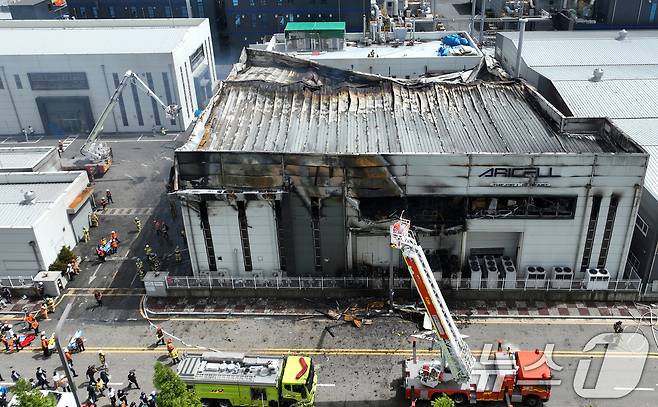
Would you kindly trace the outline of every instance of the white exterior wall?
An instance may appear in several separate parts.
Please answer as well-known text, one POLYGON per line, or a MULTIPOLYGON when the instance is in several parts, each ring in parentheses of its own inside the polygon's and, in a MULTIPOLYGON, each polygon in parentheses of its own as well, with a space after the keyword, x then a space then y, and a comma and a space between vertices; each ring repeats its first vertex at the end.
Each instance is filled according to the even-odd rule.
POLYGON ((17 227, 15 228, 0 228, 0 276, 7 276, 11 277, 20 276, 33 276, 39 270, 39 264, 32 248, 29 244, 30 241, 35 241, 34 232, 31 227, 17 227))
MULTIPOLYGON (((213 83, 217 82, 208 21, 206 19, 201 25, 189 28, 185 38, 169 53, 127 54, 51 55, 39 55, 17 56, 0 55, 0 76, 3 85, 0 94, 0 135, 19 135, 22 129, 31 125, 38 134, 45 133, 35 98, 41 96, 45 97, 58 96, 88 96, 95 121, 107 104, 116 87, 113 78, 113 73, 117 73, 120 81, 127 69, 138 74, 143 81, 148 84, 145 73, 150 71, 154 84, 154 91, 163 102, 167 103, 166 95, 162 73, 167 73, 173 103, 183 106, 185 102, 183 95, 181 77, 178 68, 186 62, 189 71, 189 55, 201 45, 206 46, 212 59, 210 66, 213 83), (86 72, 89 89, 83 90, 54 90, 32 91, 27 74, 39 72, 86 72), (13 74, 19 74, 23 88, 18 90, 13 74), (9 93, 10 91, 19 115, 17 119, 9 93)), ((139 125, 131 88, 127 86, 122 93, 129 125, 123 126, 118 103, 104 125, 104 133, 122 132, 150 132, 155 124, 151 99, 138 86, 138 92, 144 125, 139 125)), ((171 130, 184 130, 192 122, 193 112, 186 112, 178 117, 176 125, 171 125, 162 108, 158 106, 161 124, 171 130)), ((192 86, 192 97, 196 106, 194 88, 192 86)))
POLYGON ((237 212, 237 208, 231 207, 224 201, 207 201, 208 213, 208 217, 213 243, 214 250, 218 272, 227 272, 232 276, 236 276, 244 273, 245 271, 240 235, 237 212))
MULTIPOLYGON (((62 246, 67 245, 73 248, 77 242, 67 212, 67 208, 74 198, 87 187, 88 181, 86 173, 82 172, 61 172, 63 173, 33 174, 34 182, 44 181, 44 176, 51 182, 72 181, 56 200, 52 202, 39 218, 31 225, 7 228, 0 228, 0 276, 33 276, 41 269, 46 269, 56 258, 62 246), (35 258, 34 249, 30 246, 29 241, 35 241, 39 259, 35 258)), ((30 182, 24 178, 31 174, 20 174, 24 182, 30 182)))
POLYGON ((180 43, 172 52, 172 69, 175 74, 177 86, 175 97, 182 109, 180 116, 183 117, 187 126, 194 117, 194 111, 199 108, 196 97, 196 93, 189 58, 200 46, 204 46, 206 60, 209 65, 210 75, 212 79, 213 85, 217 83, 217 79, 214 56, 208 20, 206 19, 200 26, 187 32, 184 42, 180 43))
POLYGON ((183 222, 186 233, 186 238, 190 256, 193 273, 196 277, 203 272, 208 272, 209 268, 207 255, 203 233, 200 222, 200 218, 198 212, 183 203, 181 206, 183 222))
POLYGON ((246 214, 248 226, 249 242, 251 253, 253 272, 268 277, 272 274, 268 271, 280 269, 275 213, 273 203, 266 201, 248 201, 246 209, 246 214))
POLYGON ((468 70, 473 68, 480 62, 481 56, 451 57, 439 57, 435 55, 429 55, 425 57, 417 58, 412 57, 406 58, 393 58, 389 57, 383 58, 331 58, 328 53, 319 58, 315 58, 309 55, 308 59, 323 65, 348 71, 352 70, 354 71, 402 79, 408 76, 411 80, 426 74, 426 72, 437 73, 441 74, 468 70))
POLYGON ((71 202, 87 187, 88 181, 87 175, 83 172, 79 172, 79 174, 73 182, 62 193, 58 199, 49 206, 47 211, 37 220, 33 226, 36 239, 43 262, 46 269, 56 259, 59 252, 64 245, 74 248, 78 241, 69 218, 67 209, 71 202))
MULTIPOLYGON (((549 269, 554 266, 569 266, 578 273, 582 259, 593 196, 602 196, 590 267, 597 267, 610 199, 613 194, 620 198, 606 261, 611 277, 615 279, 625 263, 648 159, 642 154, 604 155, 586 154, 559 154, 531 155, 525 154, 493 155, 419 155, 390 155, 385 157, 389 170, 400 186, 408 195, 425 196, 430 195, 478 197, 487 196, 560 196, 577 198, 574 217, 570 219, 489 219, 466 219, 466 253, 473 247, 503 247, 507 255, 516 256, 517 269, 524 270, 527 266, 538 265, 549 269), (540 176, 535 182, 549 184, 540 186, 503 186, 491 184, 514 184, 528 182, 527 178, 482 176, 492 167, 518 168, 523 167, 537 167, 544 176, 551 170, 553 177, 540 176)), ((216 254, 227 252, 233 256, 233 249, 242 256, 236 210, 227 207, 225 202, 209 202, 209 214, 216 254)), ((278 257, 276 236, 273 221, 262 229, 253 222, 260 210, 251 201, 248 206, 249 230, 255 269, 275 270, 278 257), (263 253, 263 267, 257 264, 258 253, 263 253)), ((390 259, 388 237, 351 234, 349 256, 353 256, 356 263, 367 263, 377 266, 386 266, 390 259)), ((446 248, 456 255, 461 255, 461 233, 453 236, 420 236, 421 244, 428 249, 446 248)), ((193 245, 199 249, 199 264, 207 270, 204 241, 198 240, 193 245)), ((202 231, 195 225, 192 232, 199 235, 202 231)), ((243 272, 242 257, 237 271, 243 272)), ((192 213, 192 218, 198 220, 198 215, 192 213)), ((357 215, 348 211, 350 218, 357 215)), ((188 242, 192 245, 188 231, 188 242)))

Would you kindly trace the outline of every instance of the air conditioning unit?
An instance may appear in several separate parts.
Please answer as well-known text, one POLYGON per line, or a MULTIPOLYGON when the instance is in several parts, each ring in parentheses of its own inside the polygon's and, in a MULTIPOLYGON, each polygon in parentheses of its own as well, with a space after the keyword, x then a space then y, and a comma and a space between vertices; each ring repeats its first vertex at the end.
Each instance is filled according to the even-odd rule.
POLYGON ((475 256, 469 256, 470 282, 470 288, 480 288, 481 284, 482 276, 482 270, 479 259, 475 256))
POLYGON ((513 263, 509 260, 503 260, 504 280, 504 288, 517 288, 517 276, 518 276, 516 268, 513 263))
POLYGON ((528 266, 526 270, 525 285, 526 288, 544 288, 546 283, 546 272, 544 268, 540 266, 528 266))
POLYGON ((610 279, 610 275, 607 269, 592 268, 587 270, 585 278, 585 285, 586 289, 591 290, 607 290, 609 285, 610 279))
POLYGON ((570 288, 574 275, 573 271, 570 267, 554 266, 552 270, 550 285, 552 288, 561 289, 566 289, 570 288))
POLYGON ((491 259, 487 260, 486 257, 493 257, 491 256, 485 256, 485 269, 487 273, 487 288, 492 289, 498 288, 499 272, 496 261, 491 259))

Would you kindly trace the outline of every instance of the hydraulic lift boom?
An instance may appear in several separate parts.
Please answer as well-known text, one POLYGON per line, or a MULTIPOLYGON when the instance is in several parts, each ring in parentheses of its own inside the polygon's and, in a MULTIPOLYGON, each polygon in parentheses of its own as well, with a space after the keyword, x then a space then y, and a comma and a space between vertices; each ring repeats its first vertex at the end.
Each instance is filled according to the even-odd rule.
POLYGON ((154 99, 159 105, 163 107, 168 118, 173 118, 180 112, 180 106, 173 104, 167 105, 140 79, 138 75, 129 70, 124 75, 105 108, 100 115, 83 146, 81 147, 80 151, 82 155, 96 162, 102 161, 110 157, 110 149, 104 144, 99 141, 99 136, 103 129, 104 123, 118 102, 123 91, 128 84, 134 83, 146 91, 147 95, 154 99))
POLYGON ((417 241, 409 220, 401 218, 390 227, 391 246, 400 250, 429 316, 435 332, 438 337, 438 342, 442 352, 442 356, 455 380, 461 384, 470 380, 475 360, 468 346, 460 334, 447 306, 422 248, 417 241))

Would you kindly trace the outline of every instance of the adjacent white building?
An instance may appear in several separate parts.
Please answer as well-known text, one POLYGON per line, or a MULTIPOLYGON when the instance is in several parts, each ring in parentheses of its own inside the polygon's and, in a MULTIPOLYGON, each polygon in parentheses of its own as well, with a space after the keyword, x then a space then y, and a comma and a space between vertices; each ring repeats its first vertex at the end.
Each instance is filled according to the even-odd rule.
MULTIPOLYGON (((524 78, 532 85, 566 116, 587 117, 607 117, 650 154, 647 172, 627 269, 628 275, 632 271, 640 275, 645 282, 658 280, 658 204, 658 105, 656 101, 658 93, 658 30, 645 30, 607 31, 568 31, 548 32, 534 31, 525 33, 518 75, 524 78)), ((496 57, 511 74, 517 73, 516 60, 518 45, 518 33, 500 32, 496 42, 496 57)), ((652 289, 658 292, 658 281, 652 289)), ((620 167, 616 171, 621 172, 626 170, 620 167)))
POLYGON ((0 172, 46 172, 57 171, 61 169, 61 161, 55 147, 9 147, 5 148, 0 148, 0 172))
POLYGON ((104 132, 150 132, 154 126, 178 130, 184 130, 193 119, 196 110, 204 107, 217 80, 208 19, 92 20, 50 20, 0 21, 0 107, 0 135, 16 135, 31 125, 37 134, 85 134, 90 131, 126 71, 133 70, 167 104, 175 103, 182 107, 181 112, 175 120, 166 119, 163 109, 144 92, 134 85, 126 88, 113 113, 104 126, 104 132))
POLYGON ((393 33, 382 33, 374 38, 364 37, 362 33, 344 33, 344 23, 310 23, 289 23, 284 33, 274 34, 266 44, 251 44, 250 48, 282 53, 330 67, 400 79, 414 79, 470 70, 479 65, 484 56, 467 32, 416 32, 397 27, 393 33), (451 47, 444 44, 443 39, 451 35, 463 38, 464 45, 451 47), (445 49, 445 54, 441 56, 441 49, 445 49))
POLYGON ((11 173, 0 173, 0 277, 9 277, 20 276, 31 277, 41 270, 47 270, 48 266, 55 260, 60 249, 65 245, 72 247, 82 238, 82 228, 88 225, 88 216, 92 209, 92 189, 88 185, 88 178, 86 172, 44 172, 40 173, 15 172, 11 173))

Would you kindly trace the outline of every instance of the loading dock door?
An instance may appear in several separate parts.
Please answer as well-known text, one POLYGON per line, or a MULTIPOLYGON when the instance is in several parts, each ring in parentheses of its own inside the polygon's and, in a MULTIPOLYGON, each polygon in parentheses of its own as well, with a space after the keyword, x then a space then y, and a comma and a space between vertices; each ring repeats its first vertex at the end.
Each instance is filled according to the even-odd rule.
POLYGON ((94 124, 94 119, 92 114, 90 102, 88 96, 67 96, 65 97, 36 97, 36 102, 42 122, 45 133, 49 135, 61 136, 68 134, 88 134, 91 130, 94 124))

